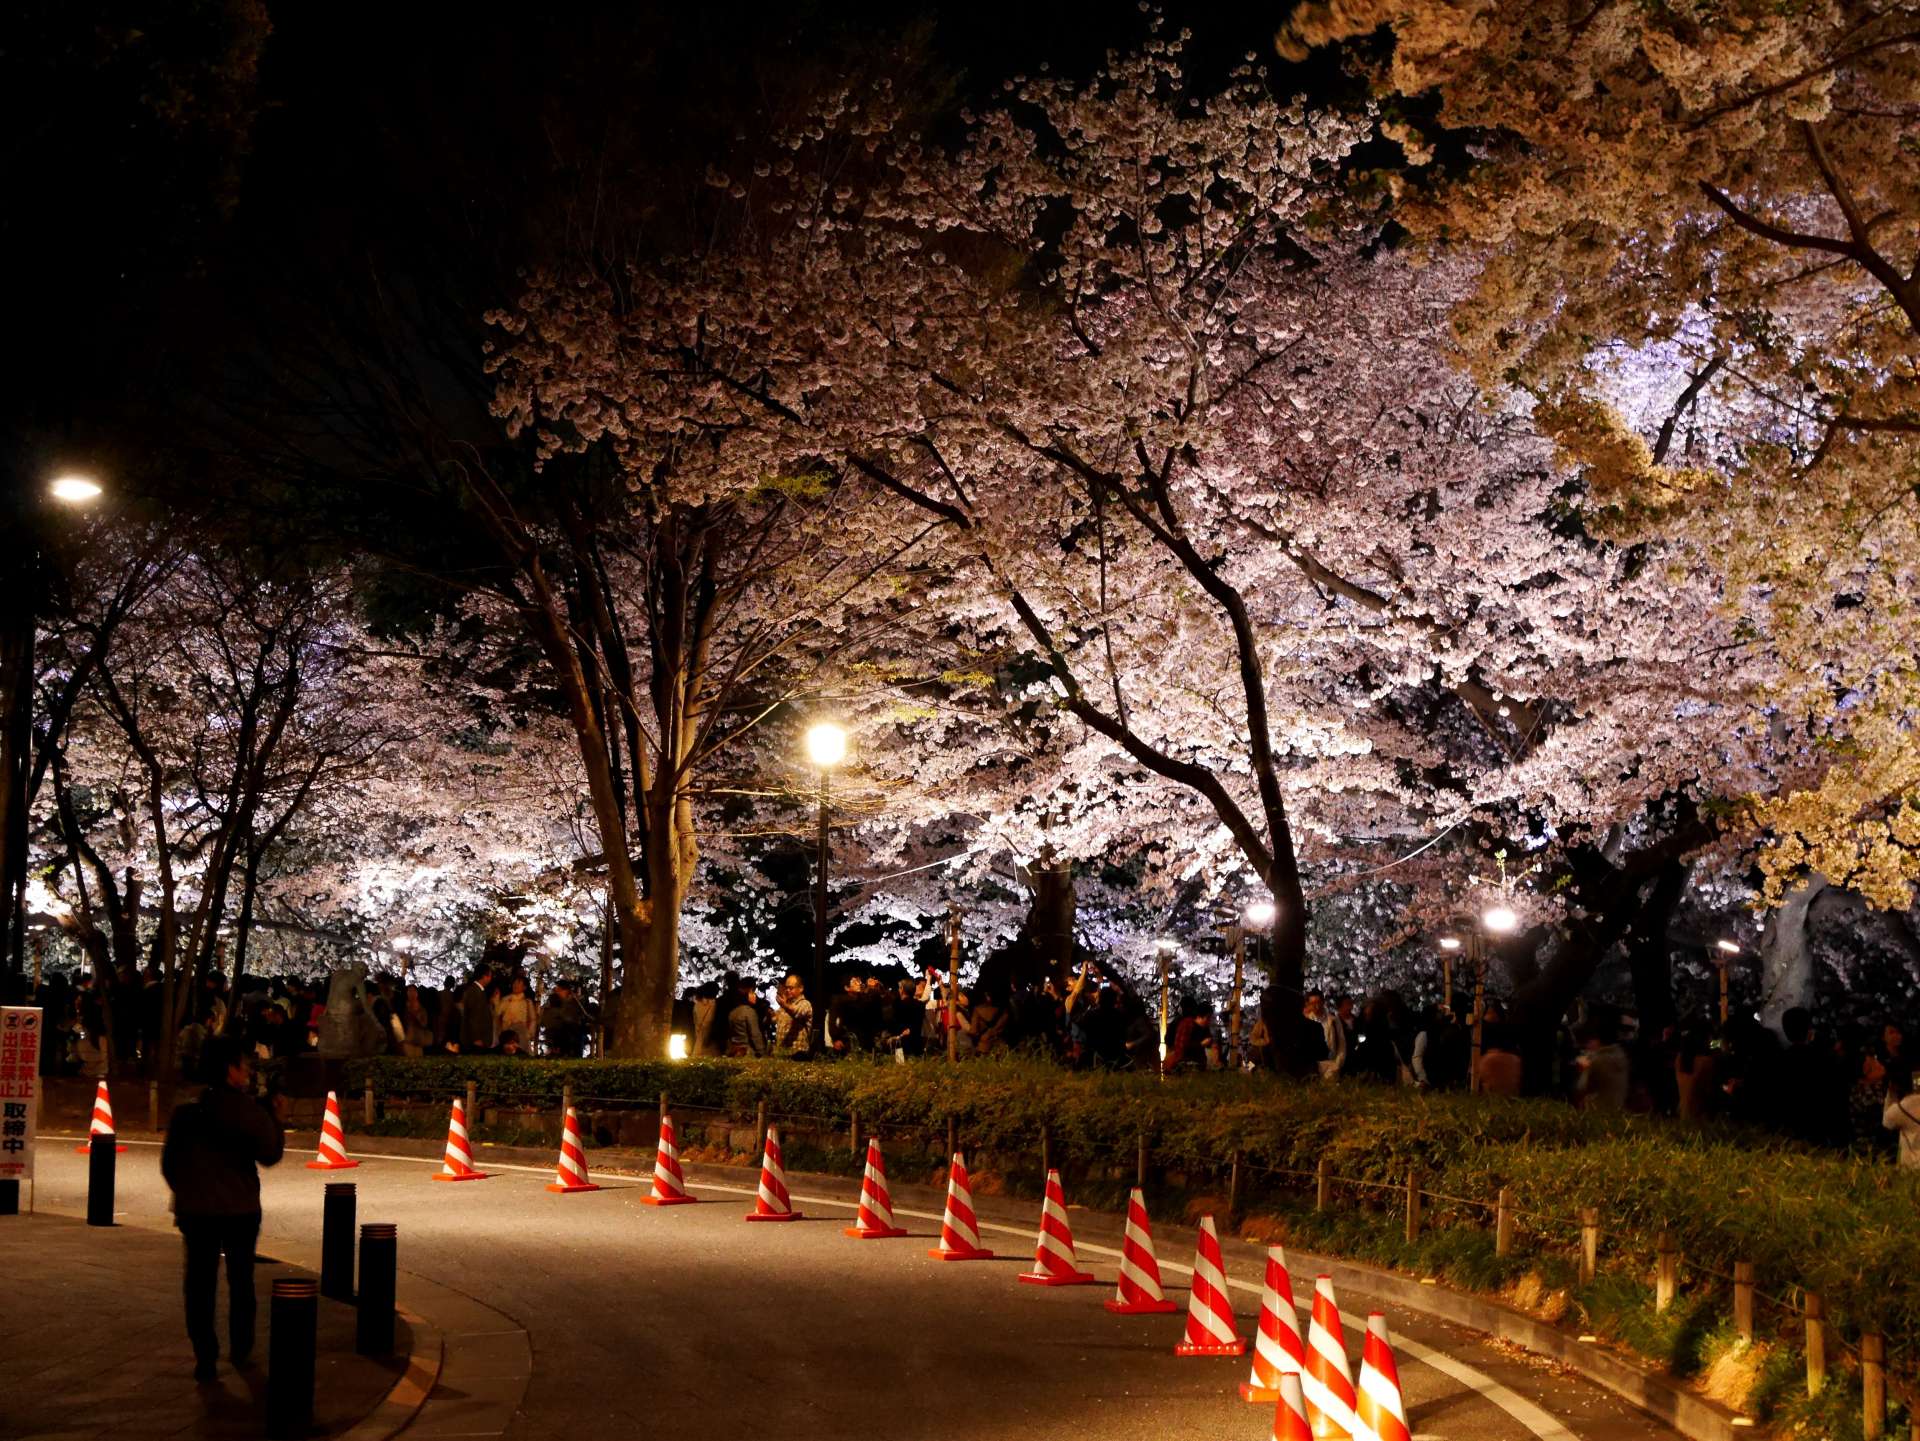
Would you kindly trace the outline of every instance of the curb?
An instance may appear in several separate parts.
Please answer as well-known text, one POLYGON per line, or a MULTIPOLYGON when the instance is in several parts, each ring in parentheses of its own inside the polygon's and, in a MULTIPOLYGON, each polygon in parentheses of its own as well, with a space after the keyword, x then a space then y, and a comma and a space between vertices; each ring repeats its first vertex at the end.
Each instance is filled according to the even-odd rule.
POLYGON ((441 1332, 412 1311, 396 1307, 397 1312, 407 1323, 413 1341, 407 1366, 400 1379, 384 1399, 362 1420, 341 1434, 339 1441, 389 1441, 414 1421, 436 1387, 444 1365, 445 1341, 441 1332))

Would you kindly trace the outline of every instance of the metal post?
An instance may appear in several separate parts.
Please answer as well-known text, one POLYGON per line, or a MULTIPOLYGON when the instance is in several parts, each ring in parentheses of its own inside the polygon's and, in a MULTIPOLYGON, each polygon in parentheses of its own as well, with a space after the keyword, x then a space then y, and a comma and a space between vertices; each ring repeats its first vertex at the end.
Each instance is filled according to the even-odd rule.
POLYGON ((829 770, 823 764, 820 769, 814 921, 815 925, 815 962, 814 966, 815 1004, 824 1022, 828 1000, 827 989, 827 926, 829 845, 828 821, 829 801, 829 770))
POLYGON ((950 1063, 957 1062, 957 1038, 955 1028, 957 997, 957 970, 961 944, 961 930, 958 906, 950 906, 948 922, 949 958, 949 972, 946 999, 945 1027, 947 1056, 950 1063))
POLYGON ((89 1144, 87 1222, 89 1226, 110 1227, 114 1225, 116 1149, 117 1142, 114 1134, 92 1134, 89 1144))
POLYGON ((1755 1335, 1755 1268, 1753 1262, 1739 1261, 1733 1265, 1733 1318, 1737 1333, 1743 1341, 1752 1342, 1755 1335))
POLYGON ((1599 1242, 1599 1214, 1597 1208, 1588 1207, 1581 1210, 1581 1246, 1579 1270, 1579 1278, 1582 1283, 1593 1282, 1597 1273, 1597 1257, 1599 1242))
POLYGON ((1146 1134, 1142 1132, 1138 1135, 1137 1152, 1137 1172, 1136 1185, 1144 1190, 1147 1183, 1148 1161, 1148 1144, 1146 1134))
POLYGON ((1324 1213, 1331 1209, 1332 1179, 1331 1163, 1329 1159, 1323 1156, 1319 1160, 1316 1171, 1316 1195, 1315 1208, 1317 1212, 1324 1213))
POLYGON ((318 1284, 311 1279, 278 1279, 273 1282, 270 1301, 269 1363, 265 1403, 265 1436, 280 1441, 306 1437, 313 1423, 318 1299, 318 1284))
POLYGON ((1730 1006, 1729 964, 1723 959, 1718 966, 1718 1014, 1720 1027, 1723 1033, 1728 1023, 1730 1006))
POLYGON ((320 1271, 320 1292, 331 1299, 352 1301, 354 1288, 354 1246, 357 1211, 357 1190, 354 1182, 329 1182, 325 1185, 323 1205, 322 1257, 320 1271))
POLYGON ((1237 1149, 1231 1153, 1227 1213, 1230 1222, 1239 1216, 1240 1208, 1241 1168, 1241 1154, 1237 1149))
POLYGON ((360 1354, 384 1360, 392 1355, 395 1345, 395 1310, 397 1275, 397 1225, 390 1223, 364 1223, 360 1229, 359 1291, 356 1324, 356 1350, 360 1354))
POLYGON ((1481 1062, 1484 1038, 1483 1028, 1484 1022, 1485 963, 1484 951, 1476 920, 1474 927, 1468 933, 1469 958, 1474 968, 1474 991, 1471 1033, 1470 1092, 1477 1093, 1481 1090, 1481 1062))
POLYGON ((765 1145, 768 1128, 767 1102, 763 1098, 757 1102, 756 1117, 756 1138, 754 1156, 764 1156, 765 1145))
POLYGON ((1242 1007, 1245 946, 1243 928, 1237 925, 1232 928, 1232 938, 1234 965, 1230 1007, 1230 1044, 1229 1053, 1233 1059, 1233 1064, 1238 1065, 1241 1057, 1242 1039, 1242 1007))
POLYGON ((479 1125, 479 1117, 477 1109, 477 1083, 470 1080, 466 1083, 465 1094, 465 1120, 470 1140, 475 1134, 479 1125))
POLYGON ((363 1124, 369 1128, 376 1122, 376 1105, 374 1088, 370 1080, 364 1089, 363 1100, 363 1124))
POLYGON ((1817 1397, 1824 1386, 1826 1371, 1824 1311, 1822 1298, 1818 1293, 1806 1292, 1804 1298, 1806 1385, 1809 1398, 1817 1397))
POLYGON ((1495 1215, 1495 1255, 1504 1258, 1511 1253, 1514 1234, 1514 1220, 1510 1187, 1501 1187, 1497 1195, 1495 1215))
POLYGON ((1417 1169, 1409 1168, 1406 1185, 1406 1205, 1405 1238, 1409 1244, 1417 1242, 1421 1230, 1422 1212, 1422 1200, 1417 1169))

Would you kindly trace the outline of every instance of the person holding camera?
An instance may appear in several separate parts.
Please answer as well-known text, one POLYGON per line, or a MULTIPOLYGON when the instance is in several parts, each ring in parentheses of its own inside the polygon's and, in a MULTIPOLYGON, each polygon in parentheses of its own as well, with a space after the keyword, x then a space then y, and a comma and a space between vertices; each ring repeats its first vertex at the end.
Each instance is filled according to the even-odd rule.
POLYGON ((195 1380, 206 1384, 216 1378, 215 1294, 220 1260, 226 1258, 229 1300, 229 1358, 236 1369, 247 1365, 253 1353, 256 1310, 253 1265, 262 1216, 258 1167, 278 1164, 284 1152, 285 1097, 275 1094, 266 1103, 252 1096, 253 1058, 232 1036, 213 1036, 204 1044, 203 1064, 211 1082, 196 1101, 177 1107, 169 1122, 161 1158, 162 1174, 173 1194, 173 1212, 185 1246, 185 1301, 187 1328, 195 1356, 195 1380))

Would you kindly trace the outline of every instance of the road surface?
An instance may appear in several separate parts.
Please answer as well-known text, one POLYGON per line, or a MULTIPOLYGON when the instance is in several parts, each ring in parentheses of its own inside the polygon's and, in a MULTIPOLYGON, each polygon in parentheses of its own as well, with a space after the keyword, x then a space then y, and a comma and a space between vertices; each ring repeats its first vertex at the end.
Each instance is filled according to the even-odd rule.
MULTIPOLYGON (((938 1194, 896 1184, 896 1215, 915 1239, 863 1242, 844 1238, 858 1190, 843 1179, 794 1175, 788 1182, 807 1219, 788 1225, 745 1225, 753 1177, 723 1168, 688 1167, 692 1191, 708 1204, 658 1209, 641 1204, 643 1182, 601 1175, 602 1191, 561 1197, 543 1190, 551 1170, 479 1161, 491 1179, 465 1184, 434 1183, 431 1162, 363 1156, 359 1169, 334 1175, 306 1170, 290 1139, 287 1162, 264 1174, 262 1248, 317 1245, 324 1180, 357 1181, 360 1219, 399 1223, 401 1267, 484 1302, 527 1329, 533 1372, 505 1434, 530 1438, 774 1436, 813 1441, 962 1437, 972 1441, 1082 1441, 1101 1436, 1267 1440, 1271 1409, 1239 1400, 1246 1360, 1175 1358, 1182 1316, 1116 1317, 1102 1309, 1117 1270, 1118 1224, 1113 1218, 1073 1211, 1082 1266, 1101 1276, 1101 1287, 1047 1289, 1015 1283, 1032 1259, 1033 1205, 980 1198, 983 1239, 1002 1259, 956 1266, 927 1258, 938 1232, 938 1194)), ((1675 1435, 1595 1386, 1478 1335, 1387 1308, 1414 1434, 1430 1441, 1668 1441, 1675 1435)), ((119 1160, 117 1216, 122 1225, 167 1226, 156 1145, 135 1143, 119 1160)), ((38 1207, 83 1213, 86 1159, 50 1138, 40 1149, 38 1207)), ((1229 1242, 1228 1271, 1243 1334, 1257 1315, 1260 1250, 1229 1242)), ((1169 1293, 1182 1301, 1193 1233, 1169 1225, 1155 1230, 1169 1293)), ((1355 1367, 1368 1298, 1341 1296, 1355 1367)), ((1295 1277, 1296 1296, 1310 1298, 1312 1277, 1295 1277)))

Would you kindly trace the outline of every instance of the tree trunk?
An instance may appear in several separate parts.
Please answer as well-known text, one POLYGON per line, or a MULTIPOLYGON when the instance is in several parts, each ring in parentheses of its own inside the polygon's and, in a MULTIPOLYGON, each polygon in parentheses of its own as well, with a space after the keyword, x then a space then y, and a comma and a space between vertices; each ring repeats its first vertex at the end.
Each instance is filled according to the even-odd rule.
POLYGON ((1073 961, 1076 900, 1073 869, 1070 861, 1057 858, 1050 846, 1044 848, 1032 872, 1033 896, 1027 919, 1027 928, 1035 960, 1063 991, 1070 982, 1073 961))
POLYGON ((1676 1019, 1672 988, 1671 954, 1667 936, 1668 925, 1690 878, 1691 866, 1687 863, 1675 863, 1662 870, 1632 926, 1627 949, 1641 1036, 1658 1038, 1676 1019))
POLYGON ((1808 942, 1808 925, 1812 906, 1830 887, 1825 877, 1816 873, 1808 877, 1767 920, 1760 947, 1761 995, 1760 1013, 1763 1023, 1778 1032, 1783 1013, 1798 1006, 1810 1008, 1814 999, 1813 961, 1808 942))

